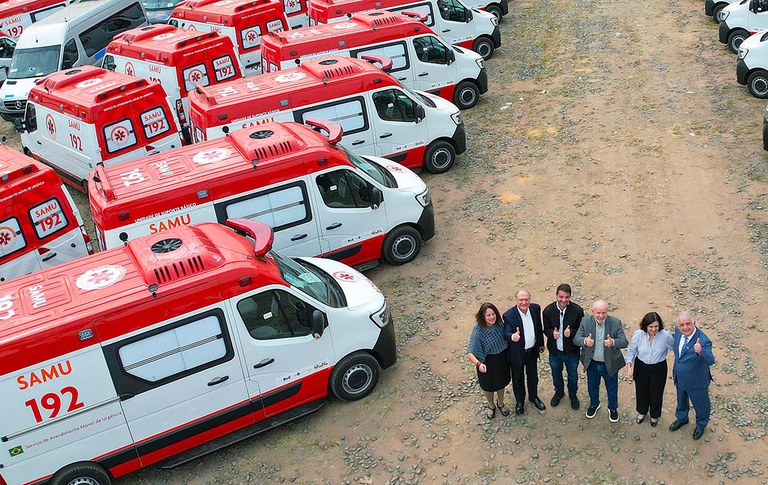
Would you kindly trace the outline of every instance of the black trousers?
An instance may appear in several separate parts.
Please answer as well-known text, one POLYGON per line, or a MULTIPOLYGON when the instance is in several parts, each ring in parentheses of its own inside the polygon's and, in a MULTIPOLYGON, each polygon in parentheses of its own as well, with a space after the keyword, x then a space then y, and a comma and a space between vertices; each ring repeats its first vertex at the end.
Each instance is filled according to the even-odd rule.
POLYGON ((528 398, 532 401, 538 398, 537 390, 538 384, 538 379, 537 366, 539 353, 538 349, 535 345, 534 347, 525 351, 523 365, 519 366, 511 364, 513 392, 517 403, 523 403, 526 397, 525 382, 527 376, 527 382, 528 398))
POLYGON ((668 369, 666 360, 660 362, 655 364, 645 364, 639 358, 635 360, 633 372, 633 377, 635 382, 636 394, 636 409, 639 414, 646 414, 650 411, 651 418, 656 419, 660 417, 662 409, 663 396, 667 378, 668 369))

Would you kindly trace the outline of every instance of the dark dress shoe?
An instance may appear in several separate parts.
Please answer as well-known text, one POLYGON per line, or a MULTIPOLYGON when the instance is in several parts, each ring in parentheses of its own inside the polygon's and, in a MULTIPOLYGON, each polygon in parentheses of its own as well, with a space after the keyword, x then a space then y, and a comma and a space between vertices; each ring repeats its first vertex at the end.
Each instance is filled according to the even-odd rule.
POLYGON ((517 403, 515 409, 516 414, 519 415, 523 414, 525 409, 524 408, 524 404, 522 403, 517 403))
POLYGON ((659 419, 655 420, 652 418, 651 417, 650 423, 651 427, 656 427, 658 424, 658 420, 659 419))
POLYGON ((531 402, 537 409, 542 411, 546 409, 546 406, 538 397, 533 400, 531 400, 531 402))
POLYGON ((580 404, 579 400, 576 395, 571 395, 570 397, 569 395, 570 401, 570 403, 573 410, 578 410, 580 406, 580 404))
POLYGON ((688 421, 675 420, 671 425, 670 423, 669 430, 672 431, 676 431, 682 427, 683 425, 688 424, 688 421))
POLYGON ((694 440, 698 440, 703 436, 704 432, 704 428, 701 428, 697 426, 695 430, 694 431, 692 436, 694 440))
POLYGON ((557 407, 564 396, 564 393, 556 393, 552 398, 550 402, 551 407, 557 407))

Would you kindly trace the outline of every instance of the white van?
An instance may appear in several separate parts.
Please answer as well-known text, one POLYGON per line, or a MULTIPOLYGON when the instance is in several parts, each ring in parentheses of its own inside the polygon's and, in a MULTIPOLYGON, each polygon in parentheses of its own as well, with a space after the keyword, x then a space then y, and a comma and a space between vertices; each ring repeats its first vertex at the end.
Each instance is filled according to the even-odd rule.
POLYGON ((16 41, 26 28, 30 27, 33 23, 40 21, 70 4, 72 0, 3 0, 0 4, 0 30, 16 41))
MULTIPOLYGON (((338 122, 343 128, 342 144, 356 154, 377 156, 389 159, 412 169, 424 168, 433 173, 444 173, 454 165, 457 155, 466 151, 466 133, 459 109, 449 101, 427 93, 410 91, 391 76, 372 64, 363 60, 333 55, 325 58, 311 59, 294 68, 231 81, 208 87, 199 87, 189 94, 191 128, 196 142, 223 136, 234 129, 251 127, 270 121, 293 121, 304 123, 309 119, 323 119, 338 122)), ((391 60, 367 56, 367 60, 377 60, 384 65, 392 64, 391 60)))
POLYGON ((719 39, 721 43, 727 44, 730 49, 733 53, 738 53, 739 47, 743 41, 751 35, 760 30, 768 28, 768 0, 741 0, 740 2, 731 4, 722 9, 720 14, 719 35, 719 39))
POLYGON ((80 0, 34 24, 24 31, 18 42, 11 61, 7 80, 0 89, 0 114, 4 119, 17 118, 23 115, 29 92, 36 80, 57 71, 88 64, 95 65, 101 61, 107 46, 114 36, 131 29, 147 24, 146 15, 140 1, 112 0, 80 0))
POLYGON ((764 99, 768 98, 768 41, 768 30, 764 30, 754 34, 742 42, 739 48, 739 54, 736 68, 737 82, 742 85, 746 85, 750 93, 754 96, 758 98, 764 99))
MULTIPOLYGON (((330 393, 346 401, 362 399, 373 391, 383 370, 393 365, 397 360, 395 330, 384 295, 366 276, 343 264, 329 259, 289 258, 271 250, 272 235, 268 225, 234 218, 225 225, 213 223, 196 224, 134 240, 128 244, 0 285, 0 393, 3 405, 0 417, 3 451, 0 484, 109 485, 113 479, 158 462, 166 468, 178 465, 321 409, 330 393)), ((344 413, 343 404, 334 404, 334 412, 344 413)))

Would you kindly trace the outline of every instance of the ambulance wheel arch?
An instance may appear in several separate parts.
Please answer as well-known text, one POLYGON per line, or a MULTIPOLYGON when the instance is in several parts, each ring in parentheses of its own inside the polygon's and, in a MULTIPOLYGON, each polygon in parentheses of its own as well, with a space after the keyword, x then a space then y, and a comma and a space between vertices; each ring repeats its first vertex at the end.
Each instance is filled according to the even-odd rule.
POLYGON ((54 474, 48 485, 108 485, 112 484, 110 475, 101 465, 90 462, 78 462, 66 466, 54 474))
POLYGON ((439 174, 447 172, 454 165, 456 158, 456 149, 452 144, 444 140, 435 140, 430 144, 425 152, 424 159, 424 165, 428 171, 434 174, 439 174))
POLYGON ((720 22, 720 15, 722 11, 728 4, 729 3, 723 2, 715 5, 713 9, 713 21, 719 24, 720 22))
POLYGON ((335 366, 330 377, 329 384, 331 392, 339 399, 345 401, 353 401, 361 399, 370 394, 377 385, 381 372, 381 368, 377 359, 366 351, 357 351, 342 358, 335 366))
POLYGON ((484 60, 488 60, 493 56, 495 48, 493 40, 489 37, 483 36, 475 40, 471 49, 482 56, 484 60))
POLYGON ((459 109, 464 110, 474 107, 478 102, 480 95, 480 87, 471 80, 466 79, 458 83, 454 91, 453 102, 459 109))
POLYGON ((762 99, 768 98, 768 71, 761 69, 757 69, 748 75, 747 86, 750 93, 755 97, 762 99))
POLYGON ((486 5, 485 10, 488 12, 492 14, 496 17, 498 23, 502 23, 501 22, 503 18, 503 10, 501 6, 497 4, 491 4, 487 6, 486 5))
POLYGON ((742 29, 735 29, 728 34, 728 46, 732 52, 738 54, 739 48, 742 42, 748 38, 749 34, 746 30, 742 29))
POLYGON ((389 264, 396 265, 402 265, 410 262, 417 257, 420 251, 422 243, 422 239, 421 235, 417 229, 408 225, 401 225, 389 232, 383 243, 382 252, 383 257, 389 264))

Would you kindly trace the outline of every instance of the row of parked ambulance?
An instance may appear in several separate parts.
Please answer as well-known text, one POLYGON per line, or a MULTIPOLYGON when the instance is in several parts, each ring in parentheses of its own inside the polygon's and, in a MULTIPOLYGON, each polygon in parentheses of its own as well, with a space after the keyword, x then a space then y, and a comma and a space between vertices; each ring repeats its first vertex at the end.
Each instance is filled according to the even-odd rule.
POLYGON ((0 282, 0 302, 0 391, 4 397, 0 436, 8 451, 0 457, 0 485, 31 483, 108 485, 111 479, 152 464, 174 466, 317 410, 330 392, 342 400, 362 399, 375 388, 381 372, 397 361, 394 328, 384 296, 368 278, 346 264, 364 268, 383 260, 396 265, 410 262, 436 231, 429 188, 410 168, 445 173, 467 146, 460 109, 471 108, 488 88, 484 62, 500 44, 497 17, 507 13, 507 2, 484 4, 487 12, 469 8, 458 0, 430 0, 405 6, 376 1, 377 10, 357 13, 351 0, 317 2, 325 17, 307 17, 309 28, 286 30, 305 2, 265 0, 192 0, 173 9, 169 25, 145 25, 142 3, 111 0, 82 0, 23 30, 0 92, 2 116, 14 120, 27 156, 0 145, 0 203, 6 208, 0 226, 0 282), (73 199, 49 164, 72 186, 87 191, 101 252, 95 253, 73 199), (101 22, 93 21, 93 9, 104 9, 101 22))
MULTIPOLYGON (((719 39, 721 43, 727 44, 731 51, 738 54, 738 59, 736 65, 736 79, 739 84, 746 85, 750 93, 754 96, 761 99, 768 99, 768 41, 768 0, 705 0, 705 13, 711 16, 719 25, 719 39)), ((768 105, 763 111, 763 148, 768 151, 768 105)))

